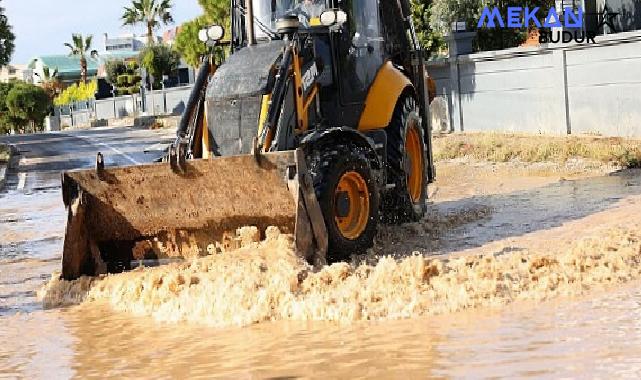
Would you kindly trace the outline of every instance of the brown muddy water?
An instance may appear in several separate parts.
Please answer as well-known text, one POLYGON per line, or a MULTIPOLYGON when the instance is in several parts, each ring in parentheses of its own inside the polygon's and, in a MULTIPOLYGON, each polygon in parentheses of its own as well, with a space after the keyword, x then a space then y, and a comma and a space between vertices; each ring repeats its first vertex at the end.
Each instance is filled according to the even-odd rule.
POLYGON ((38 378, 103 377, 217 377, 224 378, 341 377, 598 377, 637 378, 641 373, 641 190, 641 172, 635 170, 606 174, 590 171, 450 163, 441 166, 439 182, 429 190, 434 194, 428 217, 423 222, 381 230, 376 249, 366 256, 314 272, 291 256, 288 237, 275 234, 267 242, 249 244, 239 252, 73 284, 50 281, 51 273, 58 269, 64 218, 57 191, 5 195, 0 201, 0 343, 0 377, 38 378))

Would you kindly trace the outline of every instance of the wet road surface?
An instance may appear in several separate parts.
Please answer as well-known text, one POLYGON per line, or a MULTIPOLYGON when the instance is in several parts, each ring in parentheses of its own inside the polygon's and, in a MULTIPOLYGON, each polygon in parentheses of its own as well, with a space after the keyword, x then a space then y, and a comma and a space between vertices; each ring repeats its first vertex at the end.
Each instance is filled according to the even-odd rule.
MULTIPOLYGON (((637 378, 641 373, 640 285, 635 283, 577 299, 566 299, 543 303, 522 303, 499 309, 477 309, 438 317, 391 321, 345 323, 297 322, 280 321, 241 328, 214 329, 196 325, 158 323, 150 318, 114 312, 107 306, 88 305, 43 311, 35 292, 58 270, 65 220, 59 184, 61 170, 93 167, 97 150, 104 154, 107 166, 152 162, 161 152, 145 154, 143 149, 160 141, 171 141, 174 133, 121 129, 106 129, 58 134, 0 138, 18 147, 22 154, 19 168, 10 172, 8 185, 0 194, 0 342, 0 376, 25 378, 152 377, 250 378, 405 377, 411 378, 444 377, 494 378, 499 377, 602 377, 637 378)), ((604 228, 641 225, 641 174, 635 170, 569 181, 546 178, 470 178, 470 182, 444 185, 431 204, 428 221, 381 232, 380 252, 404 256, 416 251, 432 255, 490 252, 506 254, 535 246, 544 249, 569 243, 579 237, 597 233, 604 228), (482 191, 503 180, 505 188, 482 191)))

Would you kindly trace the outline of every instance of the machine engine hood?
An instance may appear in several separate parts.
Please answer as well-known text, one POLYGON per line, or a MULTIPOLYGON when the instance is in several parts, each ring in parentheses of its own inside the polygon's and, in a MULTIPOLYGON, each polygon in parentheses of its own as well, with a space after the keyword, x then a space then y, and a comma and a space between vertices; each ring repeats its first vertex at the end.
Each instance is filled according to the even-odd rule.
POLYGON ((244 48, 231 55, 227 60, 215 73, 207 89, 207 100, 216 101, 252 97, 268 93, 272 85, 273 77, 272 69, 283 52, 285 41, 273 41, 244 48))

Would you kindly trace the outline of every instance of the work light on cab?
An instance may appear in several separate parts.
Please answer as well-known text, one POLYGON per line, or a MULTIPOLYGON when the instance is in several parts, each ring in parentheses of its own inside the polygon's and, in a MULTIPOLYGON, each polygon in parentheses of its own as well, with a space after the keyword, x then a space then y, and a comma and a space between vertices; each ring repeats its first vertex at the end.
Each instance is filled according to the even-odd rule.
POLYGON ((224 36, 225 35, 225 31, 223 27, 219 25, 213 25, 207 30, 207 34, 210 40, 213 41, 217 41, 221 40, 224 36))
POLYGON ((325 26, 340 25, 344 24, 347 20, 347 15, 345 11, 339 10, 329 10, 322 13, 320 17, 321 24, 325 26))
POLYGON ((207 28, 201 29, 198 36, 200 41, 204 43, 211 42, 217 42, 221 40, 225 35, 225 31, 223 27, 219 25, 214 25, 207 28))

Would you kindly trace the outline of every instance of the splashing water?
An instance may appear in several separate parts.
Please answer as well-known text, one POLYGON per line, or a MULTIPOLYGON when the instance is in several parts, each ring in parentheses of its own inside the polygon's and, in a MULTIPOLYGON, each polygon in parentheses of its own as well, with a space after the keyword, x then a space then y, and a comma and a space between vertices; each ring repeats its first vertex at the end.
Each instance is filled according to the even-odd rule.
POLYGON ((46 307, 106 301, 116 310, 152 316, 159 321, 171 322, 186 321, 216 326, 243 326, 266 321, 289 320, 323 320, 345 322, 364 320, 402 319, 457 311, 483 306, 501 306, 517 300, 545 300, 553 297, 579 295, 588 290, 610 284, 623 283, 641 277, 641 239, 633 230, 612 229, 598 237, 586 238, 557 251, 538 252, 523 251, 506 255, 485 255, 454 257, 445 260, 416 255, 401 259, 381 258, 375 265, 338 263, 316 272, 294 254, 291 236, 269 233, 266 241, 248 244, 236 251, 163 267, 140 269, 132 272, 95 279, 84 278, 73 282, 60 281, 57 275, 39 292, 46 307))

